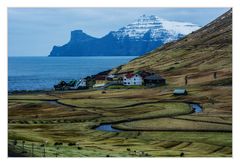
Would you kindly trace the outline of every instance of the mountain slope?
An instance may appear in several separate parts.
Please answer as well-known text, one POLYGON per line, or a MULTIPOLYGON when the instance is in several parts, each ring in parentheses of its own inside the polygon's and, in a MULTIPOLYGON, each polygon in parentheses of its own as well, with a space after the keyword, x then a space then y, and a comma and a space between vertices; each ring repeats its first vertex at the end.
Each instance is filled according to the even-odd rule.
POLYGON ((81 30, 77 30, 72 32, 70 41, 66 44, 62 46, 54 46, 49 56, 115 56, 113 55, 122 56, 138 56, 150 51, 158 47, 159 46, 171 41, 176 40, 191 32, 196 30, 200 28, 200 27, 191 23, 181 22, 168 21, 157 17, 152 15, 150 16, 143 15, 138 19, 134 22, 122 28, 117 31, 113 31, 109 33, 105 36, 101 38, 95 38, 90 36, 86 34, 81 30))
POLYGON ((189 76, 188 77, 191 83, 204 83, 212 81, 213 73, 217 71, 217 77, 227 81, 231 81, 232 73, 232 11, 230 10, 212 22, 208 24, 202 28, 192 33, 177 41, 169 43, 145 55, 140 57, 133 60, 127 64, 119 67, 113 70, 113 72, 121 72, 137 70, 147 70, 153 71, 159 73, 167 78, 169 84, 176 84, 183 85, 185 80, 185 76, 189 76))
POLYGON ((141 17, 132 23, 122 28, 115 32, 112 32, 114 36, 118 39, 123 39, 127 37, 128 37, 133 40, 142 40, 147 38, 145 36, 149 35, 149 40, 156 41, 162 40, 163 43, 167 43, 167 42, 175 40, 196 30, 200 28, 200 27, 194 24, 185 22, 167 21, 169 20, 162 19, 156 16, 152 15, 149 16, 143 15, 141 17))

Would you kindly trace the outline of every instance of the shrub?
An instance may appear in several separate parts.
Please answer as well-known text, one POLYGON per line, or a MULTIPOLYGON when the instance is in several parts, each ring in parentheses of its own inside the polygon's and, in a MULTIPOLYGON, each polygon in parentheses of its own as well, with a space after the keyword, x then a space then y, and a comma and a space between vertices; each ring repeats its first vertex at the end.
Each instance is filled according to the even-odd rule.
POLYGON ((60 145, 63 145, 63 143, 57 142, 56 143, 55 141, 54 146, 60 145))
POLYGON ((75 146, 77 144, 73 142, 71 142, 67 144, 69 145, 67 146, 75 146))
POLYGON ((148 156, 152 156, 150 154, 146 153, 145 154, 146 158, 148 156))
POLYGON ((183 154, 185 153, 181 152, 180 157, 183 157, 185 155, 183 154))

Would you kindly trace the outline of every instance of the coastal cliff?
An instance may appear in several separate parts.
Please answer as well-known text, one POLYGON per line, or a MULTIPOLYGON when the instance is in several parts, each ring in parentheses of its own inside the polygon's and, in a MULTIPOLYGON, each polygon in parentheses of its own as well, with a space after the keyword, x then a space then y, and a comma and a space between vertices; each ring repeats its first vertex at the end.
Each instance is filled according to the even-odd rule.
POLYGON ((52 57, 59 57, 66 56, 64 57, 81 56, 139 56, 151 51, 160 46, 168 42, 176 40, 183 37, 187 34, 200 28, 200 27, 194 24, 185 22, 178 22, 165 20, 153 15, 149 16, 143 15, 138 19, 134 22, 116 31, 111 31, 106 35, 100 38, 96 38, 89 35, 85 33, 81 30, 76 30, 71 32, 71 36, 70 41, 66 44, 62 46, 54 46, 49 56, 52 57))

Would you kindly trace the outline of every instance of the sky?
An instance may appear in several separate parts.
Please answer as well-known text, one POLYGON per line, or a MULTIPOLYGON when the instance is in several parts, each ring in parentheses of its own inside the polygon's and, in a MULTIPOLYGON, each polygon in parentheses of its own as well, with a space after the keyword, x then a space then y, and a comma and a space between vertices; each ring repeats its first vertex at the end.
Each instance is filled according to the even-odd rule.
POLYGON ((144 14, 149 15, 155 15, 162 18, 174 21, 179 21, 190 22, 198 25, 203 26, 210 22, 225 12, 230 8, 8 8, 8 56, 48 56, 51 50, 54 45, 60 46, 67 43, 70 38, 70 31, 82 29, 86 33, 94 37, 101 37, 112 31, 118 30, 118 29, 131 23, 144 14))

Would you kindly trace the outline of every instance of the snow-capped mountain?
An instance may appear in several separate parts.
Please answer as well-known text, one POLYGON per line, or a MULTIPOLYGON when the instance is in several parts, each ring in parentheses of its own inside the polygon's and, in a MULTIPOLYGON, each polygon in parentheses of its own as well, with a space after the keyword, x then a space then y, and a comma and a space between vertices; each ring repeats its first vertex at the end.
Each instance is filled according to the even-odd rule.
POLYGON ((150 40, 154 40, 155 41, 160 40, 164 38, 164 43, 174 40, 178 39, 180 37, 178 36, 183 36, 188 34, 200 28, 199 26, 191 23, 185 22, 167 21, 169 20, 162 19, 156 16, 152 15, 148 16, 146 15, 142 15, 141 17, 132 23, 124 27, 113 33, 116 38, 121 39, 127 37, 131 39, 139 40, 144 39, 144 35, 148 33, 149 33, 150 37, 150 40))
POLYGON ((132 23, 128 24, 127 26, 123 27, 116 31, 109 32, 108 34, 101 38, 95 38, 91 36, 86 34, 81 30, 76 30, 71 32, 71 37, 70 41, 66 44, 62 46, 54 46, 49 56, 137 56, 142 55, 168 42, 176 40, 200 28, 200 27, 194 24, 186 22, 182 22, 170 21, 163 19, 153 15, 147 16, 148 15, 143 15, 132 23))

